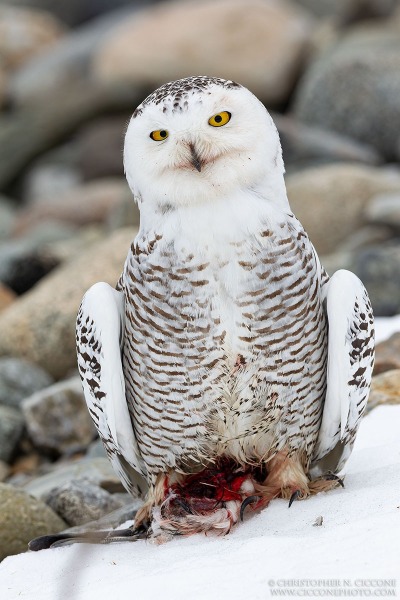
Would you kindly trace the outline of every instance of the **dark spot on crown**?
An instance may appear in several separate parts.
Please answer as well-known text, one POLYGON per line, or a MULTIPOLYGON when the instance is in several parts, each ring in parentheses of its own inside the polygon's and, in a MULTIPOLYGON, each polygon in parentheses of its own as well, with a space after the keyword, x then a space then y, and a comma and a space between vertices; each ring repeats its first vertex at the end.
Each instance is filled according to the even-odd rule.
POLYGON ((167 83, 156 90, 145 99, 138 107, 133 114, 133 117, 139 116, 147 105, 152 104, 158 105, 162 102, 166 102, 162 109, 164 114, 170 107, 173 111, 187 109, 189 94, 200 93, 212 94, 208 88, 213 85, 217 85, 225 89, 237 89, 243 87, 235 82, 215 77, 199 76, 194 76, 167 83))

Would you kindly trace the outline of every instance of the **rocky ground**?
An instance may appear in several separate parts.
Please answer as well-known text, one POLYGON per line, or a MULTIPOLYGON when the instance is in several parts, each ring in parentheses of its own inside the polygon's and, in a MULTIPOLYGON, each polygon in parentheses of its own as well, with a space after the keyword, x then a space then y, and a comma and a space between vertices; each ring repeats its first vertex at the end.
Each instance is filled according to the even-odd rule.
MULTIPOLYGON (((97 439, 85 406, 76 371, 74 331, 75 316, 82 296, 89 286, 100 279, 115 285, 138 224, 138 213, 123 175, 122 160, 123 133, 132 110, 151 91, 164 81, 199 73, 232 78, 249 87, 273 114, 281 136, 287 172, 288 195, 293 209, 304 225, 329 272, 343 267, 352 269, 366 284, 377 316, 392 316, 400 311, 400 0, 179 0, 162 2, 117 0, 0 0, 0 483, 0 557, 23 551, 29 538, 98 519, 112 511, 123 511, 129 500, 112 471, 97 439), (11 537, 18 527, 17 540, 11 537)), ((370 407, 400 401, 400 333, 389 340, 379 345, 370 407)))

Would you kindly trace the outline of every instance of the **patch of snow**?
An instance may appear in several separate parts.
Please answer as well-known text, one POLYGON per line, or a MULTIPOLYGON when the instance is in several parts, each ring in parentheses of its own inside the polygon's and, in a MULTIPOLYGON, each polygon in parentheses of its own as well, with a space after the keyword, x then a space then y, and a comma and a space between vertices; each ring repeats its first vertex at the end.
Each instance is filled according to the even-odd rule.
POLYGON ((377 344, 389 338, 393 334, 400 331, 400 315, 390 317, 377 317, 375 320, 375 340, 377 344))

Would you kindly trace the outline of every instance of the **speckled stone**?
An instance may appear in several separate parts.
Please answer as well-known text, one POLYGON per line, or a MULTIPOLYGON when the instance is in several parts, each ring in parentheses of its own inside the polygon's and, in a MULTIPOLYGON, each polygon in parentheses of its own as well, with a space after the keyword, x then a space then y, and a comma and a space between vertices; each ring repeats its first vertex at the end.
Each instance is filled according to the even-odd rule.
POLYGON ((393 369, 376 376, 372 380, 371 390, 368 402, 368 409, 370 410, 379 405, 386 404, 400 404, 400 369, 393 369))
POLYGON ((375 316, 393 316, 400 313, 400 244, 397 239, 378 245, 363 249, 355 253, 350 263, 349 267, 363 282, 368 291, 374 312, 375 316))
POLYGON ((54 380, 45 370, 31 363, 27 360, 9 357, 4 358, 0 358, 0 404, 17 408, 23 399, 31 395, 35 392, 51 385, 54 380))
POLYGON ((28 542, 32 539, 39 536, 58 532, 66 528, 66 523, 49 507, 45 503, 10 485, 0 483, 0 504, 1 508, 0 513, 0 561, 7 556, 20 553, 26 551, 28 542))
MULTIPOLYGON (((85 458, 72 460, 61 463, 56 463, 50 468, 50 472, 23 483, 21 486, 26 492, 31 494, 38 498, 43 499, 54 488, 62 486, 67 481, 81 479, 89 479, 95 484, 110 492, 123 491, 123 487, 118 477, 113 470, 109 459, 104 457, 99 457, 95 458, 85 458)), ((142 492, 148 488, 141 486, 142 492)))
POLYGON ((307 71, 297 88, 294 109, 296 116, 303 122, 320 126, 340 133, 344 133, 362 142, 373 144, 389 161, 397 158, 400 126, 400 104, 398 100, 400 93, 400 29, 399 20, 392 23, 387 22, 382 25, 359 28, 342 37, 338 43, 326 51, 307 71))
POLYGON ((25 418, 28 434, 36 447, 56 451, 62 454, 75 448, 89 445, 95 435, 96 431, 86 406, 79 376, 60 382, 44 389, 23 400, 21 407, 25 418))
POLYGON ((10 460, 15 449, 22 434, 24 425, 24 420, 19 410, 6 406, 0 405, 0 460, 7 462, 10 460))
MULTIPOLYGON (((393 334, 390 338, 376 345, 374 373, 379 374, 391 370, 396 369, 400 370, 400 332, 393 334)), ((399 392, 400 394, 400 387, 399 392)))
POLYGON ((98 519, 111 512, 123 506, 123 503, 112 495, 88 479, 82 479, 80 480, 72 480, 59 487, 54 488, 50 491, 45 499, 46 503, 70 526, 77 526, 98 519))

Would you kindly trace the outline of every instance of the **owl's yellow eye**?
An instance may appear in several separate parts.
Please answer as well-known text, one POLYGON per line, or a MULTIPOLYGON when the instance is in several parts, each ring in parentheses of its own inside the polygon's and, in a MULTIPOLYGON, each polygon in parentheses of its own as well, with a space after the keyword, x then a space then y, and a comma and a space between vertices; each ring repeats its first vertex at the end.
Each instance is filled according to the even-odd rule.
POLYGON ((231 113, 227 111, 223 111, 219 113, 218 113, 210 118, 208 121, 209 124, 214 127, 220 127, 228 123, 231 118, 231 113))
POLYGON ((160 141, 165 140, 168 136, 169 135, 168 131, 161 129, 163 130, 156 130, 151 132, 150 135, 151 139, 152 139, 155 141, 160 141))

